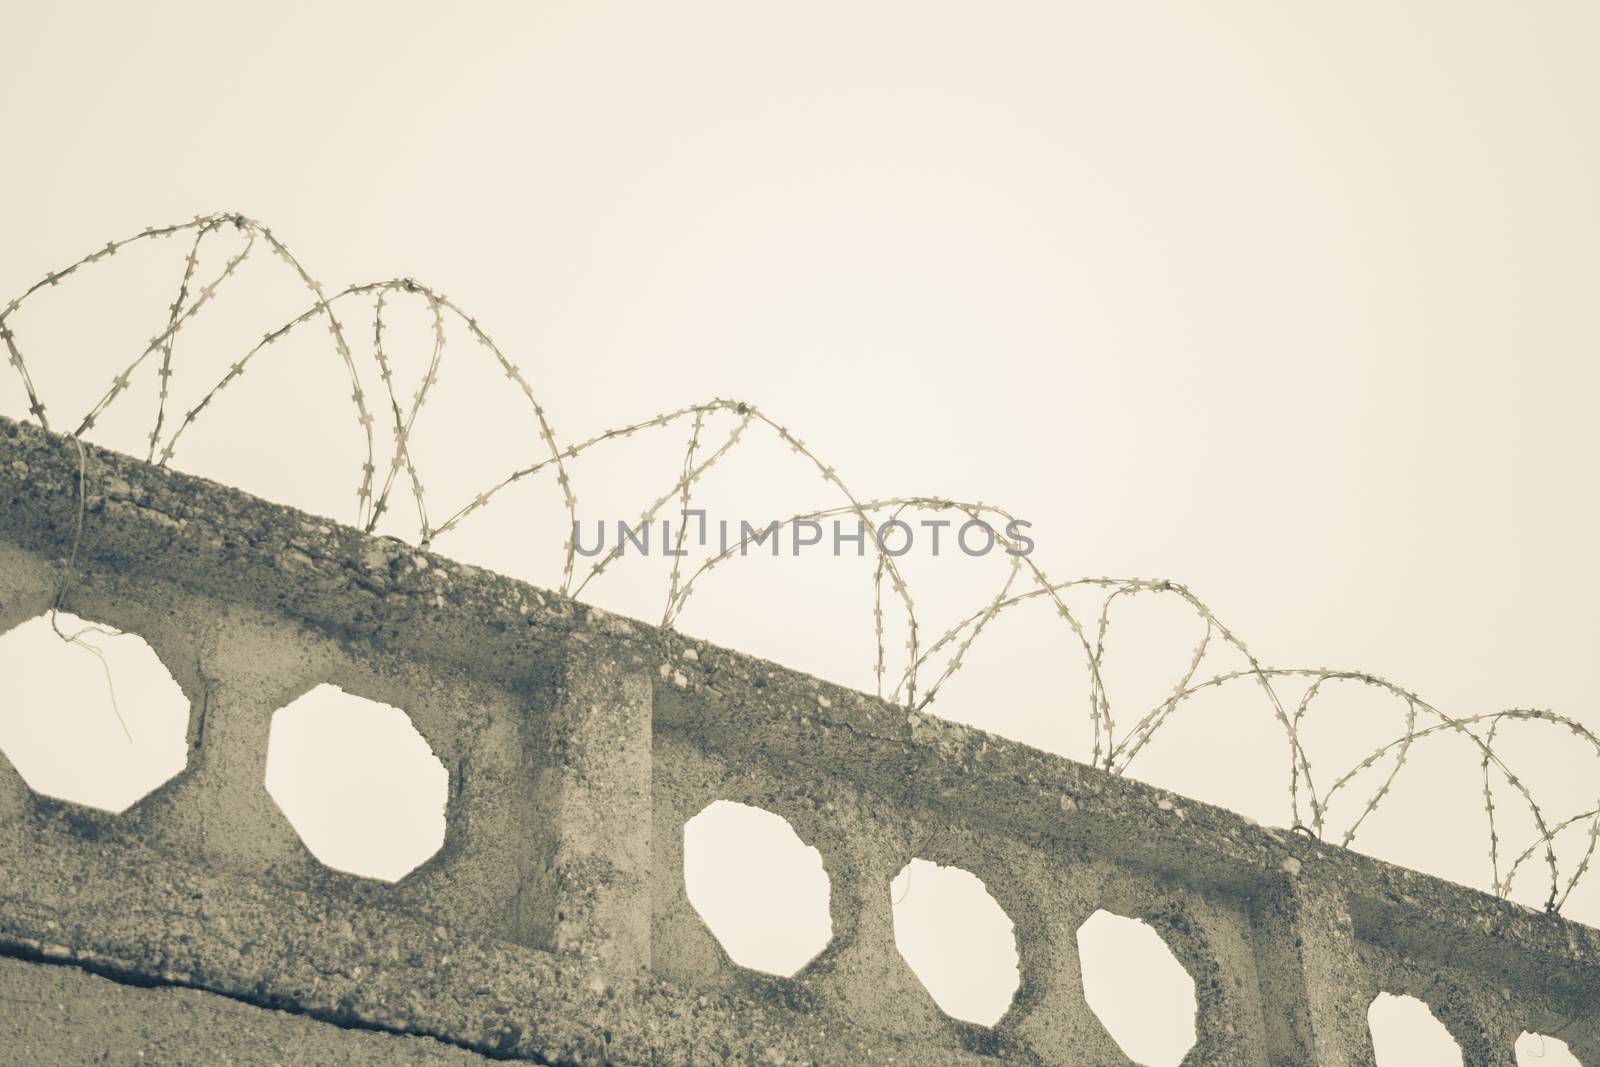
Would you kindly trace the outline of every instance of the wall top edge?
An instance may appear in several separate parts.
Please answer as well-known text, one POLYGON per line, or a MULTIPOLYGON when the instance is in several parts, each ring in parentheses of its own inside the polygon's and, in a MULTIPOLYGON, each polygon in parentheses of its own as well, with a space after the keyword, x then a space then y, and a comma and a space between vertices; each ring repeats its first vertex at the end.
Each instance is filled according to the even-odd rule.
POLYGON ((872 770, 914 752, 921 772, 908 798, 993 824, 1036 844, 1075 843, 1190 881, 1253 895, 1304 886, 1346 893, 1362 937, 1424 951, 1445 933, 1482 943, 1511 969, 1600 989, 1600 930, 1313 839, 1302 832, 1261 826, 1239 814, 811 677, 788 668, 610 612, 388 537, 377 536, 213 482, 83 443, 42 428, 0 417, 0 538, 65 565, 76 545, 73 572, 87 582, 97 574, 155 579, 221 600, 249 605, 399 653, 451 664, 515 687, 542 683, 585 657, 617 656, 649 673, 657 689, 657 728, 683 732, 710 748, 818 773, 851 776, 870 790, 872 770))

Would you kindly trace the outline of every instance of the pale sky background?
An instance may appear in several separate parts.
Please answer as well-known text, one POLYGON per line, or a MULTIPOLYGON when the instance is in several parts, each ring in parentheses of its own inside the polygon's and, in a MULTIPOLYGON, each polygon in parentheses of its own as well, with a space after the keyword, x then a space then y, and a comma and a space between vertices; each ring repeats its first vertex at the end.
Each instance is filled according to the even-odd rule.
MULTIPOLYGON (((1188 584, 1269 665, 1357 667, 1394 679, 1453 715, 1545 707, 1600 727, 1590 686, 1600 582, 1588 551, 1600 533, 1595 495, 1600 189, 1600 8, 1584 3, 1410 3, 530 5, 6 5, 0 300, 115 237, 209 211, 240 211, 269 225, 328 287, 407 274, 431 283, 469 310, 530 379, 562 442, 717 395, 749 400, 798 433, 861 497, 931 494, 1000 503, 1028 520, 1050 576, 1170 577, 1188 584)), ((360 455, 344 379, 323 336, 286 346, 222 398, 179 447, 174 465, 350 521, 360 455)), ((873 654, 867 565, 819 558, 754 562, 707 579, 679 623, 685 631, 870 690, 873 654)), ((12 322, 55 421, 72 424, 164 323, 187 243, 141 248, 28 303, 12 322)), ((931 710, 1082 759, 1088 739, 1084 675, 1061 627, 1042 612, 997 625, 931 710)), ((474 345, 456 337, 416 444, 436 519, 538 453, 523 403, 474 345)), ((1285 825, 1285 744, 1250 691, 1194 702, 1132 767, 1135 775, 1285 825)), ((1478 886, 1488 884, 1477 754, 1445 740, 1420 753, 1356 846, 1478 886)), ((263 333, 304 308, 264 254, 179 341, 174 393, 190 403, 263 333)), ((545 480, 504 499, 434 547, 547 586, 558 584, 563 517, 545 480)), ((812 469, 755 433, 705 487, 712 514, 762 519, 837 503, 812 469)), ((1109 673, 1117 707, 1132 718, 1170 690, 1196 634, 1147 596, 1116 617, 1109 673)), ((677 476, 684 435, 673 429, 590 454, 572 472, 586 519, 631 518, 677 476)), ((1506 730, 1507 757, 1556 812, 1595 806, 1595 764, 1558 731, 1506 730)), ((1340 771, 1399 731, 1395 707, 1364 691, 1339 695, 1307 731, 1340 771)), ((995 562, 910 559, 926 637, 985 602, 995 562)), ((666 572, 651 559, 588 587, 584 599, 658 620, 666 572)), ((95 439, 139 452, 151 411, 147 375, 95 439)), ((395 318, 396 357, 415 381, 425 349, 418 315, 395 318)), ((1567 912, 1600 922, 1600 889, 1591 881, 1567 912)), ((16 381, 0 376, 0 412, 25 413, 16 381)), ((350 310, 351 336, 365 343, 371 310, 350 310)))

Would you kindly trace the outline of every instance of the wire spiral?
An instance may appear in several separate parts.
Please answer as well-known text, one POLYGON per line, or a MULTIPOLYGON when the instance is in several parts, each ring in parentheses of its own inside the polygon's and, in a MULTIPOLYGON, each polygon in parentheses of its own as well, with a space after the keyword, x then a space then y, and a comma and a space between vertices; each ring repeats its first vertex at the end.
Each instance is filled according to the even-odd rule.
MULTIPOLYGON (((159 385, 146 459, 168 466, 186 432, 219 396, 292 332, 320 323, 350 384, 352 413, 365 446, 357 477, 356 523, 371 533, 407 486, 421 544, 430 546, 517 483, 546 474, 554 480, 575 534, 579 502, 568 465, 598 445, 652 429, 686 427, 682 465, 673 484, 640 512, 644 525, 674 506, 680 518, 690 512, 695 486, 753 431, 773 436, 809 463, 836 502, 775 521, 781 527, 843 516, 856 517, 868 531, 908 513, 957 513, 986 527, 1006 549, 1017 548, 1004 531, 1015 516, 997 505, 932 497, 863 499, 791 430, 748 402, 718 397, 614 428, 569 445, 560 443, 528 379, 472 316, 443 294, 409 277, 325 289, 269 228, 241 214, 219 213, 142 231, 106 245, 43 278, 0 310, 0 339, 27 395, 28 413, 48 430, 52 425, 17 338, 15 317, 33 294, 60 284, 133 244, 185 236, 189 247, 166 325, 112 381, 99 401, 73 425, 74 437, 89 433, 109 407, 130 390, 135 372, 153 360, 159 385), (537 457, 487 483, 460 509, 436 523, 413 454, 413 437, 449 349, 447 324, 466 331, 526 401, 537 438, 537 457), (177 338, 262 247, 282 262, 309 298, 306 310, 261 337, 185 412, 168 411, 177 338), (410 400, 401 400, 385 339, 391 311, 401 301, 419 302, 431 320, 432 346, 422 381, 410 400), (220 270, 205 279, 198 276, 203 247, 231 240, 220 270), (358 358, 354 317, 364 301, 371 305, 371 344, 358 358), (381 472, 374 410, 385 410, 394 440, 381 472), (368 356, 383 387, 375 404, 363 389, 358 360, 368 356), (706 440, 717 420, 732 424, 719 440, 706 440)), ((1266 666, 1187 586, 1168 580, 1085 577, 1053 581, 1028 553, 1008 553, 1009 570, 993 596, 933 641, 923 642, 912 589, 878 534, 873 532, 874 670, 879 695, 913 709, 927 709, 995 620, 1037 600, 1065 626, 1062 640, 1083 658, 1089 683, 1087 712, 1095 765, 1121 774, 1193 697, 1240 683, 1256 692, 1284 734, 1288 758, 1288 791, 1293 823, 1320 838, 1330 836, 1329 805, 1371 770, 1378 782, 1337 840, 1347 846, 1392 790, 1417 744, 1450 734, 1468 739, 1480 759, 1491 890, 1508 898, 1524 865, 1534 860, 1546 870, 1545 909, 1559 912, 1586 875, 1600 840, 1600 799, 1592 809, 1551 815, 1496 749, 1497 735, 1507 722, 1537 723, 1574 743, 1600 766, 1600 737, 1580 722, 1544 709, 1515 708, 1464 717, 1450 716, 1408 689, 1364 671, 1266 666), (1166 700, 1133 716, 1115 712, 1103 672, 1116 609, 1138 594, 1173 598, 1193 612, 1198 635, 1178 682, 1166 700), (1404 704, 1403 731, 1318 790, 1303 728, 1317 700, 1343 683, 1372 687, 1404 704), (1533 841, 1519 852, 1503 846, 1494 790, 1503 784, 1526 809, 1534 828, 1533 841), (885 626, 885 602, 898 607, 906 635, 903 666, 893 666, 885 626), (1072 608, 1068 594, 1097 593, 1099 608, 1090 614, 1072 608), (1558 838, 1587 824, 1587 840, 1558 854, 1558 838)), ((680 522, 661 624, 674 627, 699 582, 748 547, 748 536, 685 571, 681 555, 688 522, 680 522)), ((619 560, 621 541, 580 573, 575 535, 564 539, 561 593, 577 595, 619 560)))

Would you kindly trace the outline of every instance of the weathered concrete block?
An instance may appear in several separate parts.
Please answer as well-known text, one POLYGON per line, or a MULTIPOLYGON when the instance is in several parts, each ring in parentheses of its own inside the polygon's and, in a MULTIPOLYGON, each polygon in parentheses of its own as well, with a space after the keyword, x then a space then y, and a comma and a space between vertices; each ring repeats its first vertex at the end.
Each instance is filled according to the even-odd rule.
POLYGON ((172 1062, 206 1062, 210 1050, 251 1062, 473 1062, 479 1055, 558 1064, 1124 1064, 1126 1059, 1086 1005, 1074 932, 1097 907, 1149 921, 1196 984, 1196 1045, 1186 1065, 1371 1067, 1366 1011, 1379 990, 1426 998, 1474 1067, 1505 1067, 1522 1029, 1554 1033, 1600 1066, 1600 932, 891 704, 199 480, 90 448, 80 502, 78 449, 69 441, 0 419, 0 629, 48 608, 70 575, 66 605, 145 635, 192 703, 189 767, 118 817, 40 798, 0 759, 0 997, 0 1045, 21 1063, 166 1051, 172 1062), (449 773, 445 845, 393 885, 328 870, 311 856, 262 788, 267 728, 274 710, 322 681, 403 709, 449 773), (685 899, 683 824, 718 798, 757 805, 783 816, 820 855, 831 885, 832 942, 790 979, 735 966, 685 899), (959 1023, 940 1012, 895 948, 889 882, 912 857, 960 866, 978 876, 1015 925, 1022 986, 996 1027, 959 1023))

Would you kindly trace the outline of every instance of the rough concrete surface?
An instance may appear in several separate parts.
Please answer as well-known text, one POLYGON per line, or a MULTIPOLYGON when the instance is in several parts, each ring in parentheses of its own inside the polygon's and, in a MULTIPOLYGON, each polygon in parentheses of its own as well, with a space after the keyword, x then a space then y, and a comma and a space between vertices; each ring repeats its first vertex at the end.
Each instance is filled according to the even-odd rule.
POLYGON ((259 1027, 261 1050, 280 1042, 287 1062, 457 1062, 480 1055, 567 1064, 1128 1064, 1084 1000, 1074 931, 1099 908, 1148 921, 1196 982, 1198 1039, 1185 1064, 1371 1066, 1365 1009, 1380 989, 1428 999, 1474 1065, 1507 1065, 1518 1032, 1559 1028, 1577 1055, 1600 1067, 1600 932, 1178 796, 627 619, 426 552, 95 448, 82 471, 71 441, 0 419, 0 631, 47 609, 69 576, 63 607, 145 637, 192 702, 188 767, 119 816, 36 797, 3 759, 0 766, 0 990, 26 1006, 0 1038, 29 1049, 72 1022, 84 1048, 127 1063, 146 1046, 190 1063, 259 1027), (318 864, 263 790, 262 772, 270 713, 322 681, 405 709, 449 772, 446 842, 436 855, 394 885, 332 871, 318 864), (832 942, 792 979, 736 967, 685 898, 682 825, 716 799, 753 804, 783 816, 821 856, 831 882, 832 942), (961 867, 979 876, 1016 926, 1022 985, 1006 1016, 989 1029, 941 1013, 894 947, 888 884, 912 857, 961 867))
POLYGON ((0 958, 0 1044, 11 1063, 42 1067, 77 1067, 88 1064, 184 1065, 195 1064, 348 1067, 373 1064, 453 1067, 490 1062, 484 1057, 431 1039, 341 1028, 303 1016, 251 1007, 235 1000, 181 987, 142 987, 113 982, 74 968, 0 958))

